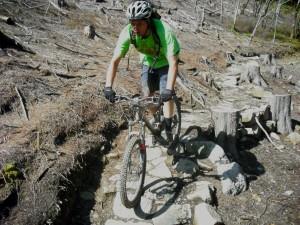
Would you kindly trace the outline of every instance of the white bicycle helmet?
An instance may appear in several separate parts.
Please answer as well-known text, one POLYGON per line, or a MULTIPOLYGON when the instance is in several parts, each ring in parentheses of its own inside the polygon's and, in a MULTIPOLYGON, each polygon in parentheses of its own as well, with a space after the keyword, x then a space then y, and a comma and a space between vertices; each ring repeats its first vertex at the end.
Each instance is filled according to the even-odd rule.
POLYGON ((128 6, 126 14, 128 19, 131 20, 138 19, 146 19, 150 18, 150 17, 152 13, 152 7, 150 3, 146 1, 135 1, 128 6))

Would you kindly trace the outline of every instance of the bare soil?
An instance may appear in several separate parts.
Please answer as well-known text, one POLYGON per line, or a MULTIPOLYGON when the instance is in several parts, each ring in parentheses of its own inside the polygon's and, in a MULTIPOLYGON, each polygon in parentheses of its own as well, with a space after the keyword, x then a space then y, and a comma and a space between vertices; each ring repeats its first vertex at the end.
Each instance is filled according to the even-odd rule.
MULTIPOLYGON (((16 21, 16 25, 10 25, 0 21, 0 30, 33 52, 20 51, 12 46, 0 48, 0 169, 9 163, 14 164, 20 175, 10 185, 0 173, 0 224, 92 224, 88 217, 94 207, 101 212, 101 225, 109 215, 112 196, 99 196, 88 204, 81 202, 79 195, 84 191, 95 193, 107 177, 112 169, 113 159, 108 160, 105 155, 111 152, 120 154, 116 160, 121 160, 124 138, 122 130, 126 127, 122 118, 123 109, 107 102, 102 95, 106 69, 110 60, 119 32, 127 22, 121 9, 126 3, 120 1, 114 6, 109 2, 80 1, 79 5, 59 10, 45 0, 26 1, 0 1, 0 15, 11 17, 16 21), (88 39, 83 33, 84 26, 92 24, 96 27, 96 39, 88 39), (27 120, 22 106, 27 110, 27 120)), ((160 12, 174 28, 182 46, 180 74, 204 92, 207 108, 223 98, 216 89, 210 87, 200 75, 194 76, 195 71, 212 75, 225 73, 227 67, 226 52, 231 52, 235 55, 258 55, 262 53, 275 53, 278 63, 284 66, 284 74, 292 78, 279 81, 269 79, 267 72, 263 74, 273 89, 279 88, 293 95, 293 127, 299 126, 300 116, 300 99, 299 92, 295 91, 295 84, 300 78, 299 52, 289 43, 276 42, 275 44, 257 38, 250 47, 246 47, 247 36, 230 32, 220 26, 217 17, 209 17, 202 33, 194 31, 195 15, 193 2, 167 1, 166 5, 172 6, 170 11, 165 7, 161 7, 160 12), (209 65, 203 62, 203 56, 209 60, 209 65), (218 29, 219 37, 215 34, 218 29)), ((240 143, 241 164, 250 181, 248 191, 232 198, 218 193, 218 210, 226 224, 300 224, 300 146, 289 143, 281 136, 285 148, 279 152, 265 139, 248 143, 240 143), (286 191, 293 191, 290 196, 286 191)), ((140 92, 139 82, 140 70, 138 55, 132 49, 130 53, 122 62, 119 69, 115 88, 118 93, 133 94, 140 92)), ((183 107, 202 108, 199 104, 190 105, 190 95, 177 85, 177 92, 183 99, 183 107)), ((204 178, 211 181, 221 190, 212 173, 213 176, 204 178)))

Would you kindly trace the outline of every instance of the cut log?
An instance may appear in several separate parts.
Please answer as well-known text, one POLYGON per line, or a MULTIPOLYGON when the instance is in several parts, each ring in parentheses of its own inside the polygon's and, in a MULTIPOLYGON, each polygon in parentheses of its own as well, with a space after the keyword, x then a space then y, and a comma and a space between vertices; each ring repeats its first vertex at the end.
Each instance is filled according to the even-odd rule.
POLYGON ((267 87, 267 83, 266 82, 263 78, 260 71, 260 67, 258 63, 255 61, 249 61, 245 66, 244 72, 242 72, 241 77, 239 83, 243 83, 244 82, 248 83, 252 83, 259 86, 266 87, 267 87))
POLYGON ((291 95, 287 94, 277 94, 268 98, 271 109, 272 120, 276 122, 277 132, 278 132, 282 134, 287 134, 292 132, 291 119, 291 95))
POLYGON ((279 65, 276 65, 272 66, 271 70, 271 74, 273 78, 279 79, 283 79, 283 73, 282 75, 283 68, 284 67, 279 65))
POLYGON ((211 107, 212 114, 212 118, 214 123, 215 136, 218 144, 228 153, 235 159, 239 159, 238 150, 237 152, 236 143, 236 137, 238 122, 240 117, 240 113, 239 110, 235 109, 231 106, 225 105, 219 105, 217 106, 211 107))

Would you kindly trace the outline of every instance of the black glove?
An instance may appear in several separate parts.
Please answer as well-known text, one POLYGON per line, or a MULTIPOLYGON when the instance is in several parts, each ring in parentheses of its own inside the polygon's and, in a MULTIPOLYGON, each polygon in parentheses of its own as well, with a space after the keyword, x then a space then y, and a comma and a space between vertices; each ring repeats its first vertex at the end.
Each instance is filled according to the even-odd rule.
POLYGON ((116 95, 115 91, 110 87, 105 87, 103 91, 105 98, 111 102, 112 103, 114 103, 115 99, 115 95, 116 95))
POLYGON ((162 91, 161 96, 161 100, 164 102, 166 102, 172 99, 172 96, 176 94, 175 93, 174 91, 169 89, 166 89, 162 91))

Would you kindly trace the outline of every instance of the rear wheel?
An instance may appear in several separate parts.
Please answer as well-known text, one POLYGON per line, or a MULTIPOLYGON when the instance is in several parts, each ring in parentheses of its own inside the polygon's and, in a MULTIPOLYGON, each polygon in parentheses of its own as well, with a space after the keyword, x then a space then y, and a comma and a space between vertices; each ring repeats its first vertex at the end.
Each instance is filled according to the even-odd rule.
POLYGON ((138 203, 140 199, 142 192, 145 177, 146 167, 146 149, 142 144, 141 139, 137 136, 132 136, 127 143, 126 148, 124 154, 123 163, 120 176, 120 195, 122 204, 127 208, 131 208, 135 207, 138 203))
POLYGON ((180 103, 177 97, 175 95, 174 100, 175 106, 175 110, 172 122, 172 128, 173 140, 179 138, 181 130, 181 108, 180 103))

